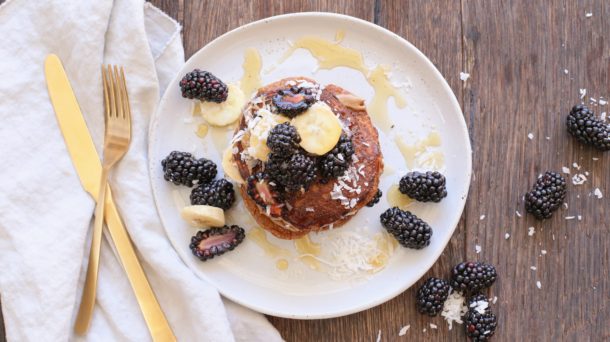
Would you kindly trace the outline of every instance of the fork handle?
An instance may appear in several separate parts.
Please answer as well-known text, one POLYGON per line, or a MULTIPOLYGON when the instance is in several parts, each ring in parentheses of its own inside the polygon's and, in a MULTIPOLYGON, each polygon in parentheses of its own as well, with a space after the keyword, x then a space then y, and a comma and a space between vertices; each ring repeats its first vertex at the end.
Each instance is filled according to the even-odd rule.
POLYGON ((90 250, 88 267, 80 305, 76 320, 74 329, 77 334, 81 335, 85 335, 90 325, 96 297, 101 244, 104 218, 104 214, 108 169, 103 166, 101 174, 99 191, 96 204, 94 226, 92 236, 92 241, 90 250))

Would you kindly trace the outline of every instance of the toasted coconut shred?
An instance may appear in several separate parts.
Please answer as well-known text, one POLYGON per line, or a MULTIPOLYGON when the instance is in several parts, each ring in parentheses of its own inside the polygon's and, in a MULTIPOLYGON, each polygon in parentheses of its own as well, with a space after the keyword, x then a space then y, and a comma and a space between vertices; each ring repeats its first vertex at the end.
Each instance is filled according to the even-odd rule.
POLYGON ((453 321, 459 324, 463 324, 462 317, 467 313, 468 309, 464 303, 466 299, 458 292, 451 292, 444 304, 442 309, 441 315, 446 321, 448 325, 449 330, 452 330, 453 321))

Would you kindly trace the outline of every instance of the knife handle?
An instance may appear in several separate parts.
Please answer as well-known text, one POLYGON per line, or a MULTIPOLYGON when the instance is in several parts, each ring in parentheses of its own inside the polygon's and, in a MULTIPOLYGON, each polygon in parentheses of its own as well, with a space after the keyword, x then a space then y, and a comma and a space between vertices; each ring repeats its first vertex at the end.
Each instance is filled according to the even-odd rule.
POLYGON ((105 205, 105 220, 109 231, 119 256, 120 260, 129 280, 151 335, 153 341, 177 341, 159 304, 139 262, 129 236, 114 202, 110 187, 108 184, 105 205))

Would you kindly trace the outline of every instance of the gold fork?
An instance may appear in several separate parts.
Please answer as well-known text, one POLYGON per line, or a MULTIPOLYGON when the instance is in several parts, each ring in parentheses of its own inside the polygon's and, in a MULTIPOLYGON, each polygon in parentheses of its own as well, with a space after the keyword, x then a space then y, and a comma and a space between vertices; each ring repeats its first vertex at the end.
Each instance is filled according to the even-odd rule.
POLYGON ((99 260, 104 217, 104 208, 108 173, 117 162, 121 160, 127 151, 131 140, 131 113, 123 68, 115 66, 102 67, 103 90, 105 107, 105 131, 102 168, 99 191, 95 212, 93 235, 86 278, 79 310, 75 324, 75 332, 82 335, 86 333, 90 325, 96 294, 99 260))

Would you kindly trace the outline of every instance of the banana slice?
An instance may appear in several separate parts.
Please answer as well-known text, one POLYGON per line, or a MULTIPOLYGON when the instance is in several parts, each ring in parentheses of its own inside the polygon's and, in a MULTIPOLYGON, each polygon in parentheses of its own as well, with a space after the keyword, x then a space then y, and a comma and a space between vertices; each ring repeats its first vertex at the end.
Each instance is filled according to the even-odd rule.
POLYGON ((225 175, 232 180, 240 184, 245 183, 234 161, 233 156, 232 145, 230 145, 223 153, 222 163, 222 167, 225 175))
POLYGON ((265 109, 262 109, 257 112, 258 118, 253 119, 250 127, 249 149, 248 151, 251 156, 262 161, 267 161, 269 152, 271 152, 266 143, 269 133, 273 127, 281 123, 287 122, 290 120, 286 117, 281 115, 274 114, 265 109))
POLYGON ((200 102, 200 110, 204 119, 212 126, 225 126, 234 122, 240 117, 245 101, 245 97, 240 88, 235 85, 231 84, 228 87, 228 95, 227 100, 221 103, 209 102, 200 102))
POLYGON ((333 149, 337 143, 342 132, 342 127, 340 121, 328 105, 323 102, 317 102, 308 109, 307 111, 293 119, 291 123, 297 130, 301 138, 301 146, 308 152, 317 155, 323 155, 333 149))
POLYGON ((225 222, 224 211, 220 208, 211 206, 203 205, 191 205, 193 206, 188 206, 182 209, 181 213, 181 217, 191 225, 195 227, 220 227, 224 226, 225 222))

